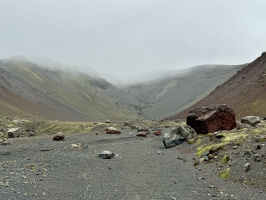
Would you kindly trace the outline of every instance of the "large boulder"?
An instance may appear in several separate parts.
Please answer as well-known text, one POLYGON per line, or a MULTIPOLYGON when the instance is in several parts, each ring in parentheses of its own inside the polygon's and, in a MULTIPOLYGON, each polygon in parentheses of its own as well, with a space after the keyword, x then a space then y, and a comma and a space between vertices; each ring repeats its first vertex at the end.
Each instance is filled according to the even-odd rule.
POLYGON ((261 121, 260 117, 256 116, 247 116, 241 119, 241 123, 244 123, 252 126, 256 126, 257 124, 261 122, 261 121))
POLYGON ((222 130, 229 130, 234 129, 237 125, 235 119, 235 112, 230 108, 223 104, 224 105, 217 105, 209 107, 202 107, 194 109, 189 112, 187 116, 187 125, 190 125, 199 134, 206 134, 211 133, 222 130))
POLYGON ((197 135, 196 131, 194 129, 187 125, 179 125, 179 126, 172 128, 171 132, 169 133, 165 133, 164 136, 163 145, 164 143, 165 148, 170 148, 177 145, 182 143, 184 141, 188 140, 197 135))

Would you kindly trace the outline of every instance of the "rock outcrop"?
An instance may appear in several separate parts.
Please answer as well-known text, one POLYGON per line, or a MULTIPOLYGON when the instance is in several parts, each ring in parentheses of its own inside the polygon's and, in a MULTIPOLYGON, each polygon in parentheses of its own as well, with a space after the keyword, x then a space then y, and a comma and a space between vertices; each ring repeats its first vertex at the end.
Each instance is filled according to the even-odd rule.
POLYGON ((188 125, 195 129, 195 131, 199 134, 206 134, 211 133, 222 130, 230 130, 236 127, 237 125, 235 119, 235 112, 230 108, 223 104, 222 105, 218 105, 210 107, 202 107, 194 109, 189 112, 187 116, 187 125, 188 125))

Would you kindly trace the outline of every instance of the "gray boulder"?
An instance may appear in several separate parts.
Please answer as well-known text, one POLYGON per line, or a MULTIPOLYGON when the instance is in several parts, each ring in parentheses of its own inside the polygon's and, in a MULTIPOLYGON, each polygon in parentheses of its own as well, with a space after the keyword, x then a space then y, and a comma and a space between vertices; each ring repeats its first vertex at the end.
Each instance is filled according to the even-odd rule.
POLYGON ((103 152, 99 154, 99 157, 105 159, 110 159, 114 157, 116 155, 110 151, 104 150, 103 152))
POLYGON ((187 125, 180 125, 171 129, 173 130, 169 133, 165 133, 164 136, 163 145, 164 143, 165 148, 170 148, 182 143, 184 141, 188 140, 197 135, 196 131, 194 129, 187 125))
POLYGON ((247 116, 241 119, 241 123, 243 123, 248 124, 252 126, 256 126, 257 124, 261 122, 261 121, 260 117, 256 116, 247 116))

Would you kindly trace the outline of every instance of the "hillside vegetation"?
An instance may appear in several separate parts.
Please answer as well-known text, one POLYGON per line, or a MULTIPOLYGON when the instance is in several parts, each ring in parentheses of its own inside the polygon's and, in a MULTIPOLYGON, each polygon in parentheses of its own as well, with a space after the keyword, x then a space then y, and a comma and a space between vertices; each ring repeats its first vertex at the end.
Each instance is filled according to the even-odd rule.
POLYGON ((50 119, 82 121, 91 120, 97 120, 109 118, 113 119, 122 119, 126 118, 133 119, 138 116, 123 104, 117 101, 113 96, 114 94, 118 98, 132 104, 138 104, 138 100, 111 85, 104 80, 99 78, 94 78, 86 74, 75 72, 68 72, 54 69, 42 68, 26 60, 13 58, 0 61, 0 74, 1 78, 0 83, 1 87, 0 89, 2 114, 13 116, 34 117, 41 117, 50 119))

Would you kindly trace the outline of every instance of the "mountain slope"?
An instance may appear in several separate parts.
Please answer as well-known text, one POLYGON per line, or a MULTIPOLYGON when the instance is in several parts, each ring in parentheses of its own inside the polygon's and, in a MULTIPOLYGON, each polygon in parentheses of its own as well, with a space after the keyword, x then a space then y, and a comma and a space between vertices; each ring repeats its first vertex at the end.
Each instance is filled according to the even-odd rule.
POLYGON ((187 70, 182 70, 173 72, 173 76, 147 84, 143 84, 133 85, 126 88, 126 91, 132 95, 138 97, 142 103, 139 107, 139 109, 143 115, 148 118, 164 117, 178 113, 197 102, 205 97, 219 85, 223 83, 227 80, 237 72, 237 70, 241 69, 244 65, 231 66, 227 65, 204 65, 191 68, 187 70))
POLYGON ((265 118, 266 108, 266 53, 264 52, 261 56, 251 63, 245 67, 223 84, 218 87, 209 95, 205 98, 186 110, 175 117, 180 118, 184 118, 188 111, 196 107, 204 106, 208 106, 212 104, 226 104, 230 107, 235 110, 237 118, 249 115, 257 115, 265 118))
MULTIPOLYGON (((113 119, 134 118, 138 116, 128 109, 125 105, 117 103, 113 98, 111 94, 115 94, 128 102, 135 104, 138 100, 124 93, 102 79, 93 78, 88 75, 76 72, 66 72, 59 70, 53 70, 39 67, 39 66, 19 57, 16 57, 0 61, 0 69, 1 75, 0 84, 4 90, 10 92, 26 102, 25 104, 33 103, 37 108, 28 108, 26 111, 23 105, 18 106, 19 109, 29 113, 34 113, 35 109, 40 110, 41 111, 35 115, 42 117, 63 120, 76 120, 80 121, 89 120, 96 120, 109 118, 113 119), (43 112, 43 108, 47 108, 45 113, 43 112)), ((19 114, 11 109, 10 110, 10 115, 19 114)), ((1 99, 4 100, 4 93, 2 93, 1 99)), ((8 110, 7 106, 5 109, 8 110)))

